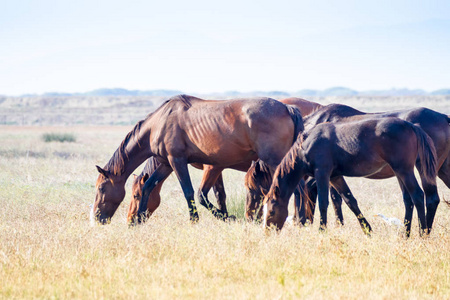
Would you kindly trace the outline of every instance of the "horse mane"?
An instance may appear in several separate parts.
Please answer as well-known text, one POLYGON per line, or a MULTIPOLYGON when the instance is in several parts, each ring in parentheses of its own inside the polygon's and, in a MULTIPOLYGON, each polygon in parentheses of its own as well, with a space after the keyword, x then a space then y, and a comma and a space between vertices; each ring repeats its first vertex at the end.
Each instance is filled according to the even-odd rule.
POLYGON ((143 175, 146 174, 151 175, 155 172, 156 168, 161 164, 156 160, 156 158, 152 156, 148 159, 146 164, 145 165, 141 174, 143 175))
POLYGON ((127 145, 130 141, 134 141, 140 146, 138 138, 142 125, 146 121, 153 115, 157 112, 162 110, 162 115, 170 114, 173 108, 173 106, 181 103, 182 106, 188 109, 192 106, 192 100, 201 100, 199 99, 185 94, 175 96, 167 100, 158 108, 153 112, 147 115, 145 119, 138 121, 134 127, 126 136, 107 164, 105 165, 104 169, 109 170, 113 174, 119 176, 124 172, 125 162, 125 157, 128 158, 128 154, 126 150, 127 145))
POLYGON ((287 173, 294 169, 296 162, 297 157, 298 159, 298 153, 302 146, 304 139, 306 139, 306 134, 300 134, 296 142, 292 146, 288 152, 282 160, 278 166, 274 174, 272 184, 269 191, 265 196, 264 204, 270 199, 274 198, 278 196, 280 191, 279 180, 283 178, 287 173))
POLYGON ((267 187, 267 191, 269 189, 272 182, 272 178, 270 170, 267 164, 262 161, 258 159, 249 169, 245 176, 245 186, 250 190, 260 190, 264 195, 264 187, 267 187), (259 171, 256 170, 257 167, 259 167, 259 171))
POLYGON ((182 94, 171 98, 169 101, 175 102, 175 101, 180 103, 186 108, 190 108, 192 105, 192 100, 200 100, 200 99, 195 97, 184 94, 182 94))
POLYGON ((140 181, 145 175, 149 175, 147 176, 149 177, 154 173, 156 169, 160 164, 155 157, 151 156, 147 161, 141 173, 135 177, 133 181, 133 185, 140 181))
POLYGON ((150 115, 146 119, 139 121, 134 127, 126 136, 109 161, 103 169, 109 170, 112 174, 119 176, 123 173, 125 164, 125 155, 128 159, 128 154, 126 150, 128 143, 133 140, 139 145, 139 142, 137 138, 139 135, 140 130, 142 125, 145 121, 150 115))

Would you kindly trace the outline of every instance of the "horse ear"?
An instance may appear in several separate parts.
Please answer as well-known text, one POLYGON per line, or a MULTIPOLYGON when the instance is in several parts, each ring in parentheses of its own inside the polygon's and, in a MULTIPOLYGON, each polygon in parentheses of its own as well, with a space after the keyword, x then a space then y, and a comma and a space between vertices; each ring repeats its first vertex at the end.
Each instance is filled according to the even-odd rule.
POLYGON ((259 160, 255 162, 255 170, 261 171, 261 161, 259 160))
POLYGON ((141 179, 141 184, 144 185, 145 183, 149 178, 149 174, 147 173, 145 173, 141 179))
POLYGON ((275 186, 274 192, 274 196, 275 194, 278 198, 280 195, 280 190, 279 186, 275 186))
POLYGON ((109 178, 110 173, 108 173, 110 172, 103 169, 97 165, 96 166, 96 167, 99 173, 106 177, 107 178, 109 178))
POLYGON ((256 162, 252 160, 251 167, 251 168, 255 166, 256 162))

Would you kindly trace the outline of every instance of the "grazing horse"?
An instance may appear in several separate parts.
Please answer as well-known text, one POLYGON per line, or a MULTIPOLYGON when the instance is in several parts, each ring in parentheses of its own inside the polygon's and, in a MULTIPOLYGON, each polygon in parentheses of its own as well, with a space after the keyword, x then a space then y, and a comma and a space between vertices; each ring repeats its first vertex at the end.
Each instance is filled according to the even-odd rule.
MULTIPOLYGON (((272 183, 273 178, 266 166, 262 161, 258 160, 259 161, 253 162, 245 176, 245 186, 247 190, 246 199, 246 216, 248 220, 252 220, 256 215, 256 220, 260 220, 262 216, 263 211, 260 207, 264 197, 268 192, 272 183)), ((294 191, 295 200, 294 205, 295 211, 294 218, 294 222, 305 225, 307 218, 312 224, 317 194, 315 188, 315 182, 314 178, 308 177, 305 181, 301 180, 299 185, 294 191)), ((343 216, 341 207, 342 203, 342 199, 336 190, 330 185, 330 193, 336 216, 336 223, 343 226, 343 216)))
MULTIPOLYGON (((436 149, 438 177, 450 188, 450 120, 448 116, 426 108, 417 108, 381 113, 365 113, 348 106, 339 104, 331 104, 318 109, 313 113, 305 117, 305 126, 307 129, 321 123, 330 122, 334 123, 339 122, 348 122, 367 119, 391 117, 396 117, 414 124, 424 130, 432 139, 436 149)), ((426 197, 426 213, 428 230, 431 230, 438 205, 440 201, 437 190, 437 186, 423 179, 422 172, 419 172, 426 197)), ((392 169, 388 165, 382 169, 368 177, 372 179, 383 179, 391 177, 395 175, 392 169)), ((342 216, 341 204, 343 199, 335 193, 332 197, 337 217, 342 216)), ((413 207, 413 201, 408 193, 404 193, 404 204, 409 207, 413 207)), ((309 189, 312 193, 309 198, 315 202, 317 192, 315 188, 309 189)), ((306 219, 304 212, 303 202, 299 217, 302 222, 306 219)), ((349 196, 353 198, 353 195, 341 195, 345 198, 349 196)), ((420 168, 420 160, 415 164, 420 168)), ((308 182, 314 187, 314 181, 308 182)), ((314 206, 311 211, 314 212, 314 206)))
MULTIPOLYGON (((199 203, 206 204, 209 190, 213 187, 215 196, 216 196, 219 210, 223 212, 225 217, 228 215, 226 204, 226 196, 223 183, 222 175, 220 173, 216 182, 213 181, 216 167, 211 165, 190 164, 195 167, 204 170, 202 179, 197 196, 199 203)), ((142 196, 142 189, 146 181, 155 170, 160 163, 154 157, 150 157, 141 174, 135 177, 132 186, 132 195, 127 218, 128 222, 132 223, 137 214, 139 203, 142 196)), ((296 106, 300 111, 302 117, 312 113, 323 107, 321 104, 300 98, 292 97, 280 100, 284 104, 296 106)), ((257 198, 258 202, 246 199, 246 205, 245 216, 248 221, 253 220, 254 215, 258 210, 262 198, 257 191, 247 193, 247 198, 257 198)), ((159 205, 160 201, 160 197, 159 192, 164 181, 160 181, 150 195, 147 210, 147 214, 151 215, 159 205)), ((249 168, 252 161, 248 161, 231 168, 240 171, 247 172, 246 178, 253 173, 253 169, 249 168)), ((300 194, 296 193, 296 203, 299 203, 300 194)), ((263 166, 268 173, 271 179, 271 175, 267 166, 263 166)), ((269 189, 271 182, 265 184, 269 189)), ((259 165, 265 164, 259 160, 259 165)), ((263 213, 261 209, 258 218, 263 213)))
MULTIPOLYGON (((392 169, 399 182, 403 194, 409 193, 418 214, 420 235, 427 231, 427 223, 423 198, 424 194, 419 185, 414 175, 414 168, 417 158, 420 158, 420 170, 423 174, 422 179, 431 185, 435 184, 436 172, 436 151, 430 137, 420 128, 398 118, 388 117, 379 119, 372 119, 346 123, 323 123, 316 126, 299 138, 276 169, 271 187, 264 200, 264 226, 274 225, 278 229, 282 228, 288 214, 287 210, 289 199, 299 182, 305 175, 315 177, 317 186, 320 215, 320 229, 326 228, 327 220, 328 194, 329 182, 341 195, 351 193, 349 189, 342 176, 359 177, 367 177, 375 174, 387 166, 392 169)), ((359 209, 354 198, 354 202, 347 203, 358 218, 361 226, 366 233, 371 233, 371 227, 359 209)), ((409 237, 413 207, 405 206, 405 219, 406 233, 409 237)))
MULTIPOLYGON (((130 131, 104 168, 98 167, 99 175, 96 185, 96 198, 90 214, 103 225, 108 222, 125 196, 125 182, 134 170, 148 158, 154 156, 160 164, 144 185, 138 212, 138 223, 143 222, 146 217, 149 196, 159 182, 165 179, 174 171, 180 183, 188 205, 191 222, 198 222, 198 213, 194 199, 194 193, 187 166, 190 162, 217 166, 214 174, 210 175, 215 181, 223 169, 260 158, 274 170, 303 128, 303 122, 299 110, 292 106, 285 105, 273 99, 264 98, 225 100, 205 100, 185 95, 179 95, 168 100, 145 119, 137 123, 134 129, 130 131)), ((216 208, 205 198, 205 205, 216 217, 221 218, 225 214, 216 208)))
MULTIPOLYGON (((142 197, 142 190, 145 183, 160 164, 155 157, 150 157, 142 170, 141 174, 135 176, 132 185, 132 196, 127 217, 127 221, 129 224, 133 224, 138 211, 140 201, 142 197)), ((204 170, 201 184, 197 195, 199 202, 205 205, 204 199, 208 193, 211 185, 210 181, 212 171, 213 172, 215 166, 192 163, 191 165, 197 169, 204 170)), ((229 216, 226 206, 226 197, 222 175, 220 173, 213 185, 214 193, 217 199, 218 209, 223 212, 224 216, 234 218, 233 216, 229 216)), ((154 190, 150 193, 147 208, 147 214, 150 215, 158 208, 161 200, 160 195, 160 191, 165 180, 161 180, 155 187, 154 190)), ((245 172, 249 169, 249 165, 248 161, 232 167, 232 169, 245 172)))

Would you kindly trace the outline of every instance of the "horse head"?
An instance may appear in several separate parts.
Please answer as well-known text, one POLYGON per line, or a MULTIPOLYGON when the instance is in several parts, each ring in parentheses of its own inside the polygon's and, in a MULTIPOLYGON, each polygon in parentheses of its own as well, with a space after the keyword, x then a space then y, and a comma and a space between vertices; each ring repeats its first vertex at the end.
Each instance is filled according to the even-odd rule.
POLYGON ((263 212, 263 225, 265 228, 269 228, 273 227, 277 229, 277 230, 281 230, 288 216, 288 204, 284 202, 277 199, 279 196, 279 190, 278 186, 273 186, 269 192, 266 196, 264 200, 263 212))
POLYGON ((125 182, 120 177, 115 175, 109 171, 96 166, 100 174, 99 175, 96 184, 96 194, 93 206, 92 207, 90 215, 91 224, 97 222, 101 224, 108 224, 125 196, 125 182))
POLYGON ((130 225, 133 222, 138 210, 140 201, 142 197, 142 190, 144 185, 146 181, 149 177, 149 173, 147 173, 136 176, 136 174, 132 185, 132 194, 129 208, 127 217, 127 221, 130 225))
POLYGON ((246 196, 246 209, 245 216, 247 221, 251 221, 255 218, 260 221, 262 216, 261 204, 270 187, 272 180, 272 176, 268 167, 260 160, 256 161, 253 161, 245 176, 245 186, 247 191, 246 196))

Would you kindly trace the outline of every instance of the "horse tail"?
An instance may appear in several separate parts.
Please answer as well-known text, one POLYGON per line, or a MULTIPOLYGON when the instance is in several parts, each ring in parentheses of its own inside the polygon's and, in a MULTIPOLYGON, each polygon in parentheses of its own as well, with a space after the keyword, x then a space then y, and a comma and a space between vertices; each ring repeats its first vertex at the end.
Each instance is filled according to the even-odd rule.
POLYGON ((304 131, 304 125, 302 116, 300 111, 296 106, 290 105, 286 105, 288 112, 292 119, 294 124, 294 131, 293 144, 296 141, 299 134, 300 133, 304 131))
POLYGON ((436 151, 433 140, 418 126, 412 125, 412 127, 417 137, 418 141, 418 161, 416 165, 420 173, 423 174, 424 178, 433 182, 435 180, 437 172, 437 156, 436 151))
POLYGON ((311 194, 307 184, 306 183, 304 179, 302 179, 298 185, 297 188, 298 191, 300 196, 300 201, 298 209, 299 217, 303 217, 305 219, 302 221, 310 220, 311 224, 313 221, 314 216, 314 212, 313 208, 315 204, 315 202, 311 199, 310 194, 311 194), (300 216, 300 212, 302 212, 301 206, 302 207, 303 207, 304 216, 300 216))

